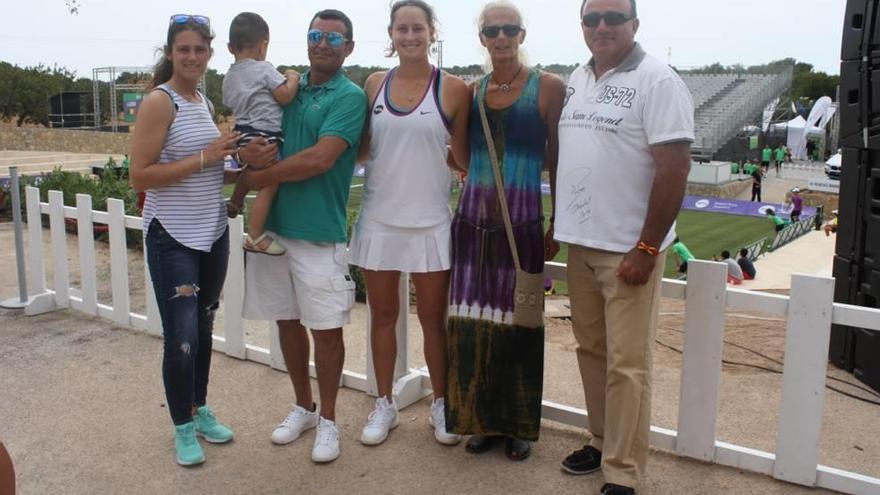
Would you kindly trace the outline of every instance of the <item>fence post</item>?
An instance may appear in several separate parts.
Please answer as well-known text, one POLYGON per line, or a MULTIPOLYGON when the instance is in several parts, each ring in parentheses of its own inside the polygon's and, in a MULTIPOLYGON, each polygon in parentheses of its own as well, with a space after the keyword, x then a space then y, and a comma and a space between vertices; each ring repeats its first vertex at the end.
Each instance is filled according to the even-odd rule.
POLYGON ((792 279, 786 334, 782 396, 779 417, 774 478, 807 486, 815 486, 817 479, 818 453, 822 421, 833 304, 834 279, 795 274, 792 279))
POLYGON ((279 334, 280 330, 277 322, 271 321, 269 325, 270 349, 270 366, 276 370, 287 371, 286 365, 284 359, 280 341, 280 336, 279 334))
POLYGON ((148 254, 146 244, 146 230, 144 229, 142 246, 144 263, 145 291, 145 301, 147 324, 147 333, 157 336, 162 336, 162 330, 161 317, 159 311, 151 276, 149 269, 148 254))
POLYGON ((10 184, 14 230, 14 240, 16 257, 17 273, 17 280, 19 288, 18 298, 13 298, 2 302, 2 307, 14 309, 20 309, 26 307, 29 301, 29 295, 27 287, 27 278, 25 266, 25 255, 22 226, 20 189, 17 166, 9 167, 10 176, 10 184))
POLYGON ((399 287, 399 313, 395 329, 398 349, 397 356, 395 363, 394 380, 396 381, 410 372, 410 368, 408 338, 408 320, 410 308, 410 274, 402 273, 400 278, 399 287))
POLYGON ((111 277, 112 291, 113 321, 122 326, 130 327, 130 303, 125 218, 123 201, 118 199, 107 199, 107 206, 109 217, 109 230, 111 257, 111 277))
POLYGON ((680 455, 710 462, 715 459, 715 442, 722 360, 724 325, 725 321, 727 265, 722 263, 694 260, 688 264, 688 277, 686 290, 685 338, 683 355, 678 424, 679 430, 675 449, 680 455))
POLYGON ((396 334, 398 350, 395 366, 394 383, 392 394, 399 408, 403 409, 431 394, 431 389, 424 386, 425 381, 422 372, 410 370, 408 335, 409 330, 408 321, 410 306, 410 274, 402 274, 400 281, 399 292, 400 303, 398 320, 396 326, 396 334))
MULTIPOLYGON (((398 381, 402 377, 409 373, 408 344, 409 283, 409 274, 401 273, 398 286, 399 312, 395 328, 395 336, 397 344, 397 352, 393 377, 393 383, 398 381)), ((367 309, 366 356, 367 393, 372 396, 378 396, 378 388, 375 375, 371 343, 372 335, 372 323, 370 307, 368 302, 367 309)), ((400 408, 405 407, 398 404, 400 408)))
POLYGON ((69 277, 64 212, 63 193, 59 191, 49 191, 50 227, 52 243, 55 301, 56 305, 63 308, 69 307, 69 277))
POLYGON ((93 316, 98 314, 97 303, 97 272, 95 254, 92 202, 91 196, 84 194, 76 194, 78 244, 79 248, 82 307, 83 312, 93 316))
POLYGON ((229 229, 229 264, 223 292, 224 334, 226 345, 225 351, 227 355, 240 359, 246 359, 246 348, 244 338, 244 322, 242 316, 244 300, 244 284, 243 217, 239 216, 228 221, 229 229))
POLYGON ((41 206, 38 188, 29 186, 26 190, 28 236, 28 257, 29 273, 28 283, 33 294, 41 294, 46 292, 46 276, 43 255, 43 239, 41 206))

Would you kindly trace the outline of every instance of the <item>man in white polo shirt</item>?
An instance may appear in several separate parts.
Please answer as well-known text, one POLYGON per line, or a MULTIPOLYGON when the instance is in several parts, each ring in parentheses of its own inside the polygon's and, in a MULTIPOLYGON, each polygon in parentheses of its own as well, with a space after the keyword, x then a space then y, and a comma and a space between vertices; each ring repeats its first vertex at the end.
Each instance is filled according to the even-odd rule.
POLYGON ((568 274, 573 330, 578 343, 577 354, 593 438, 590 444, 565 458, 562 469, 575 475, 602 470, 605 480, 601 493, 608 495, 633 495, 644 472, 648 451, 651 403, 651 359, 666 249, 675 237, 674 224, 682 202, 690 165, 690 145, 694 138, 693 103, 688 89, 672 69, 645 53, 634 40, 639 24, 634 0, 585 0, 581 6, 582 30, 593 59, 576 69, 568 82, 567 99, 559 124, 560 153, 556 195, 555 239, 569 244, 568 274))

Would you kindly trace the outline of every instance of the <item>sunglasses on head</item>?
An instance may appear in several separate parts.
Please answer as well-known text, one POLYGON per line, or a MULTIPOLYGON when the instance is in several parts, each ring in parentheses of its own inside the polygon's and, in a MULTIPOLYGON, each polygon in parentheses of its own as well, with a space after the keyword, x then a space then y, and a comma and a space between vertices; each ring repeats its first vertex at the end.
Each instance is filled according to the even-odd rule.
POLYGON ((207 16, 199 15, 177 14, 171 16, 169 23, 184 24, 191 21, 197 24, 206 26, 210 25, 210 21, 207 16))
POLYGON ((320 44, 322 40, 326 40, 330 47, 337 48, 341 46, 344 42, 349 41, 344 35, 338 32, 325 32, 317 29, 313 29, 307 32, 307 38, 309 45, 316 46, 320 44))
POLYGON ((633 19, 633 17, 621 12, 615 11, 609 11, 604 13, 592 12, 583 16, 582 21, 586 27, 594 28, 599 26, 600 22, 604 19, 606 26, 618 26, 623 24, 628 21, 633 19))
POLYGON ((500 32, 504 33, 506 37, 511 38, 516 36, 523 31, 522 27, 518 25, 508 24, 502 25, 484 26, 480 32, 487 38, 495 38, 499 36, 500 32))

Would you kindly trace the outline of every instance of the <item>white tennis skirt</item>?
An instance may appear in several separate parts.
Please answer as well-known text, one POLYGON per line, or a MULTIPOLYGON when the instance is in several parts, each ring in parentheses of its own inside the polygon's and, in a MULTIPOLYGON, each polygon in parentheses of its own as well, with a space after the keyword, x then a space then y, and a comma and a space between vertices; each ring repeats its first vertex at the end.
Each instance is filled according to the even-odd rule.
POLYGON ((354 228, 350 245, 352 264, 368 270, 383 271, 398 271, 408 273, 425 273, 449 270, 451 266, 451 241, 450 230, 451 220, 432 227, 414 228, 394 227, 360 216, 354 228))

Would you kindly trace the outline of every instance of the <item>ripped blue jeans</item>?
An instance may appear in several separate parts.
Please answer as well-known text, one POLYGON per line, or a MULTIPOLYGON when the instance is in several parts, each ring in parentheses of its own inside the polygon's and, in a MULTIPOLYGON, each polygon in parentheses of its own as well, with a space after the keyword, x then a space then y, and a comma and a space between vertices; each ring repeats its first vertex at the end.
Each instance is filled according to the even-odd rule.
POLYGON ((182 245, 165 230, 157 219, 153 219, 148 229, 146 240, 147 260, 162 324, 164 343, 162 371, 166 397, 171 417, 176 426, 192 421, 192 407, 204 405, 206 400, 212 349, 212 332, 215 313, 219 306, 219 298, 226 275, 229 252, 229 237, 228 230, 213 244, 210 252, 199 251, 182 245))

